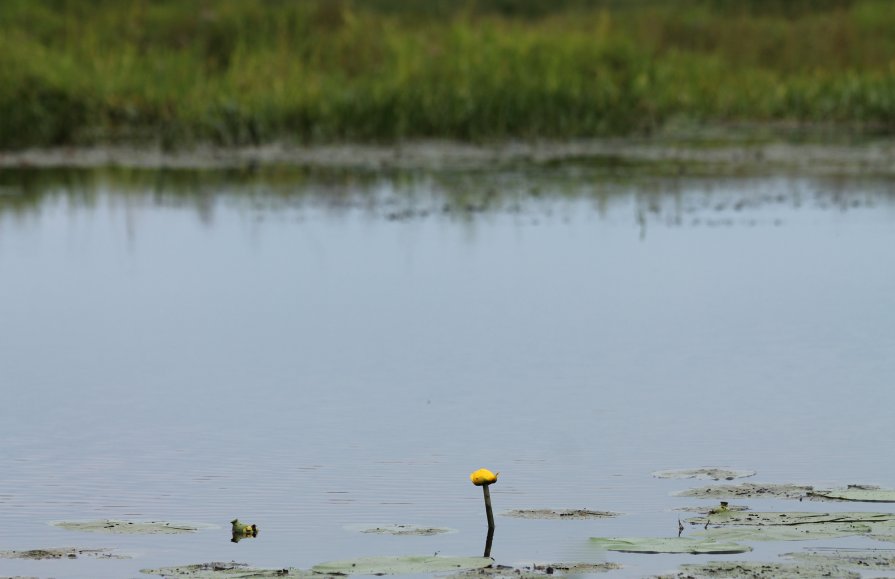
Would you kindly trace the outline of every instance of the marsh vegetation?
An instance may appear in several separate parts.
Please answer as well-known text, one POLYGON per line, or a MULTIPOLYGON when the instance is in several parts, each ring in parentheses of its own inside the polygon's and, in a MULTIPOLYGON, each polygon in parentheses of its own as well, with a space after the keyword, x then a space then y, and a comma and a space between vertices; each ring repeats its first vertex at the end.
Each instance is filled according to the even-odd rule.
POLYGON ((9 0, 0 7, 0 147, 124 142, 254 144, 282 140, 299 142, 372 141, 432 137, 479 140, 514 138, 567 138, 633 134, 742 123, 830 127, 889 132, 895 127, 895 4, 884 0, 765 1, 689 0, 619 2, 611 0, 538 2, 521 0, 467 2, 311 0, 304 2, 97 1, 9 0))

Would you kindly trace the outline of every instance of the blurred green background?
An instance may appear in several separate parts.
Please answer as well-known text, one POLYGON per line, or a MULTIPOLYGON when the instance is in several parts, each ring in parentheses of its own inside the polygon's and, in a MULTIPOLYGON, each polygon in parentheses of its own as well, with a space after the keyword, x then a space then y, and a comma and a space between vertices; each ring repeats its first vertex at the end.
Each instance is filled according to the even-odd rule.
POLYGON ((447 138, 480 141, 511 138, 568 138, 653 134, 679 127, 707 127, 757 123, 780 127, 826 127, 838 131, 889 133, 895 128, 895 2, 888 0, 288 0, 3 0, 0 9, 0 148, 150 142, 170 147, 207 142, 224 145, 288 142, 388 141, 407 138, 447 138))

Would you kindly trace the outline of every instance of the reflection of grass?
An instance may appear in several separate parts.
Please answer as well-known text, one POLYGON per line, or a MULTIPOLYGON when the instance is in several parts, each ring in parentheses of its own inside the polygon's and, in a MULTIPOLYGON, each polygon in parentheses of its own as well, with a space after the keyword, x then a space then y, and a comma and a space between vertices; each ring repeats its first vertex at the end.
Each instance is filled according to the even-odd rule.
POLYGON ((495 0, 473 3, 324 0, 301 2, 97 1, 6 0, 0 9, 0 146, 14 146, 150 138, 171 144, 198 139, 233 145, 291 138, 305 141, 440 136, 462 138, 595 136, 650 130, 674 120, 681 126, 710 122, 751 121, 846 122, 892 129, 895 115, 895 3, 885 0, 764 1, 692 0, 645 1, 573 0, 539 3, 528 0, 495 0))

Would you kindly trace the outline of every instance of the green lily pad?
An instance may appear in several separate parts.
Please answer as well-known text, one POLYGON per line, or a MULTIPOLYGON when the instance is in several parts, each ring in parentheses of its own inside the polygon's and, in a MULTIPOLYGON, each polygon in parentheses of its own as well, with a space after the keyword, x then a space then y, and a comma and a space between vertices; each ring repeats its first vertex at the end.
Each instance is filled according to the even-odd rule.
POLYGON ((667 479, 686 479, 695 478, 717 480, 731 480, 754 476, 757 472, 750 470, 739 470, 711 467, 703 467, 705 468, 667 470, 657 471, 652 473, 652 477, 667 479))
POLYGON ((323 575, 313 573, 309 571, 292 568, 268 569, 251 568, 247 564, 232 562, 211 562, 209 563, 195 564, 152 569, 144 569, 139 572, 144 574, 157 575, 167 578, 190 579, 259 579, 279 577, 302 578, 314 577, 318 579, 323 579, 323 575))
POLYGON ((566 520, 583 519, 596 519, 617 517, 619 513, 604 511, 599 511, 584 509, 569 509, 565 510, 543 509, 522 509, 518 510, 513 510, 502 513, 502 515, 512 517, 530 519, 562 519, 566 520))
POLYGON ((124 559, 129 559, 129 556, 116 554, 112 551, 108 549, 90 549, 68 548, 49 548, 45 549, 0 551, 0 558, 9 559, 29 559, 33 560, 54 559, 76 559, 84 557, 91 558, 124 559))
POLYGON ((455 529, 408 524, 383 524, 381 525, 349 525, 344 528, 349 530, 367 534, 378 534, 400 536, 429 536, 456 532, 455 529))
POLYGON ((761 512, 728 510, 726 511, 689 519, 685 522, 695 525, 706 525, 753 526, 791 526, 829 524, 846 524, 895 523, 895 513, 857 512, 820 513, 812 512, 761 512))
POLYGON ((681 572, 672 576, 676 579, 700 579, 704 578, 721 579, 737 579, 745 577, 752 579, 815 579, 819 577, 833 577, 845 579, 859 579, 861 574, 846 571, 834 565, 805 565, 761 562, 739 561, 711 561, 704 564, 685 564, 680 566, 681 572))
POLYGON ((866 485, 850 485, 845 489, 823 490, 810 491, 809 495, 817 498, 846 501, 867 502, 895 502, 895 490, 866 485))
POLYGON ((674 496, 718 499, 733 498, 765 498, 788 499, 802 499, 815 489, 811 486, 788 484, 741 483, 737 485, 725 485, 711 486, 685 490, 677 492, 674 496))
POLYGON ((811 540, 839 538, 848 536, 870 534, 871 526, 857 523, 843 523, 839 524, 827 523, 820 524, 805 524, 793 526, 749 526, 717 527, 697 532, 696 535, 717 541, 788 541, 811 540))
MULTIPOLYGON (((705 505, 701 506, 695 506, 681 507, 673 510, 677 511, 695 513, 705 515, 718 511, 720 507, 711 505, 705 505)), ((730 511, 748 511, 749 507, 745 505, 729 505, 725 508, 730 511)))
POLYGON ((696 534, 717 540, 736 541, 765 541, 776 540, 780 541, 834 538, 855 535, 871 534, 877 531, 885 535, 885 529, 895 528, 895 513, 855 512, 827 513, 797 512, 746 512, 729 510, 687 520, 689 524, 707 526, 707 530, 696 534))
POLYGON ((856 567, 864 570, 887 571, 895 570, 895 549, 818 549, 792 553, 787 553, 782 556, 795 559, 808 563, 822 565, 834 565, 844 567, 856 567))
POLYGON ((178 523, 158 521, 95 520, 97 521, 55 521, 50 524, 64 529, 76 531, 118 534, 172 534, 193 533, 202 529, 217 528, 213 525, 190 523, 178 523))
POLYGON ((641 537, 639 538, 590 538, 591 543, 610 551, 651 554, 664 553, 719 554, 731 554, 752 551, 751 547, 732 543, 722 543, 709 539, 699 539, 687 537, 641 537))
POLYGON ((401 557, 369 557, 350 560, 329 562, 316 565, 311 570, 317 573, 330 574, 394 575, 399 574, 420 574, 485 568, 493 565, 493 559, 484 557, 413 556, 401 557))

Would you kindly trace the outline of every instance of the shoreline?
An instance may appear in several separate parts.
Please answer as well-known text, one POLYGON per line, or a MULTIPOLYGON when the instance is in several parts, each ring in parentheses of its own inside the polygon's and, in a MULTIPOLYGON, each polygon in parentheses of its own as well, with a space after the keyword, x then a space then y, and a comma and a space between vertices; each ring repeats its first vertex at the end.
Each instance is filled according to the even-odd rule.
POLYGON ((223 147, 204 145, 181 149, 165 150, 157 146, 109 145, 75 147, 33 148, 0 152, 0 169, 87 169, 109 167, 144 169, 201 170, 252 169, 264 167, 284 167, 359 170, 477 170, 530 166, 546 166, 564 163, 643 164, 665 164, 681 168, 698 167, 707 171, 743 171, 761 173, 796 172, 808 174, 856 174, 895 175, 895 138, 864 139, 861 143, 811 142, 797 143, 778 140, 751 143, 733 140, 673 140, 662 138, 619 138, 559 141, 508 141, 480 144, 443 140, 416 140, 390 144, 349 143, 318 145, 299 145, 283 143, 244 147, 223 147))

